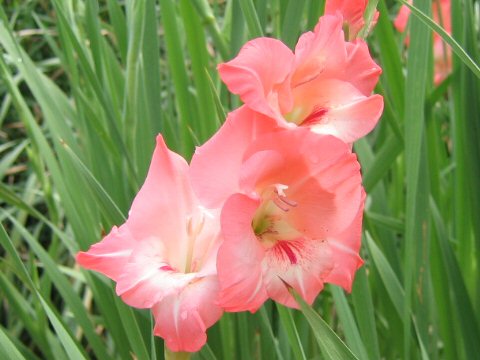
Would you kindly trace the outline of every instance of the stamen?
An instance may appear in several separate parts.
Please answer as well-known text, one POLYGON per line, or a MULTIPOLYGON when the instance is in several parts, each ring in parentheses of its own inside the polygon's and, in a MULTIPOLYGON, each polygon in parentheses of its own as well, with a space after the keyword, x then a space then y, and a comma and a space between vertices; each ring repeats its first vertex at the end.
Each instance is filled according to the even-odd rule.
POLYGON ((187 232, 189 235, 190 236, 193 232, 193 225, 192 216, 188 216, 187 221, 187 232))
POLYGON ((282 202, 291 207, 295 207, 299 204, 298 203, 292 200, 290 200, 286 197, 280 197, 279 195, 279 198, 282 202))
POLYGON ((285 212, 287 212, 291 209, 288 206, 288 204, 282 201, 283 200, 279 197, 277 197, 272 200, 275 205, 280 209, 285 212))
POLYGON ((193 216, 189 216, 187 220, 187 231, 190 238, 195 237, 201 232, 205 223, 205 217, 203 213, 200 213, 200 221, 196 223, 194 227, 194 225, 193 216))
POLYGON ((188 243, 189 243, 187 251, 186 263, 185 270, 185 274, 195 270, 196 262, 192 259, 196 241, 197 237, 201 232, 204 226, 205 222, 205 217, 202 211, 200 214, 200 220, 194 224, 193 216, 189 216, 187 220, 187 227, 188 243))
POLYGON ((273 185, 275 186, 274 192, 279 195, 284 197, 286 196, 284 191, 288 189, 288 186, 283 184, 277 184, 273 185))
POLYGON ((284 190, 288 190, 288 186, 280 184, 276 184, 275 189, 272 191, 274 192, 276 196, 272 199, 273 203, 279 208, 284 211, 287 212, 289 211, 291 207, 295 207, 298 205, 295 201, 291 200, 289 200, 285 194, 284 190))
POLYGON ((266 229, 260 233, 257 234, 257 237, 261 237, 265 235, 278 235, 279 233, 279 232, 270 228, 268 228, 266 229))

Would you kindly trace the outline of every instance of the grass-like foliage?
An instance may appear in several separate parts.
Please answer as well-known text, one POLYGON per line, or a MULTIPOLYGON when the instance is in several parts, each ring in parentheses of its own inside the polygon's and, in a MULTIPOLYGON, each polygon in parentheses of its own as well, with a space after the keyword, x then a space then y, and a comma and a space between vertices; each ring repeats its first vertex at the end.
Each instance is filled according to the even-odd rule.
MULTIPOLYGON (((169 147, 189 159, 196 145, 202 144, 218 129, 229 111, 239 106, 240 100, 225 89, 216 69, 217 64, 232 59, 247 40, 260 36, 273 36, 293 47, 302 31, 311 30, 324 10, 322 0, 6 0, 0 4, 0 299, 0 359, 163 359, 163 340, 152 336, 153 321, 148 311, 130 309, 115 294, 114 285, 104 277, 77 267, 73 255, 101 239, 103 234, 124 221, 133 198, 145 178, 157 134, 162 133, 169 147)), ((410 23, 409 48, 405 49, 404 35, 395 30, 392 22, 402 2, 379 0, 380 19, 368 39, 371 54, 383 70, 376 92, 385 96, 385 111, 375 131, 354 145, 360 160, 367 197, 362 252, 365 264, 357 273, 351 295, 334 286, 327 286, 311 308, 303 302, 299 312, 268 301, 257 313, 228 313, 208 331, 208 344, 193 357, 201 359, 475 359, 480 355, 480 96, 479 61, 480 2, 473 0, 452 0, 452 36, 431 22, 431 1, 415 1, 410 23), (453 70, 438 86, 433 82, 432 30, 437 31, 453 48, 453 70)))

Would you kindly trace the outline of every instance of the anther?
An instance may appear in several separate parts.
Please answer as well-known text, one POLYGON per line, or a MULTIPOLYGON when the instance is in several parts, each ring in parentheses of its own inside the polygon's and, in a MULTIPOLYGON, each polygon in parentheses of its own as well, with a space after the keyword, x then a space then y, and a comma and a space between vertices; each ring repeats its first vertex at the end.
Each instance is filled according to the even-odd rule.
POLYGON ((292 200, 290 200, 286 197, 279 196, 279 200, 280 200, 287 205, 291 207, 295 207, 299 204, 298 203, 292 200))
POLYGON ((288 212, 290 209, 289 205, 285 202, 278 196, 272 200, 275 205, 282 210, 286 212, 288 212))
POLYGON ((189 216, 187 220, 187 231, 189 236, 191 237, 195 237, 202 231, 205 221, 205 217, 202 212, 200 215, 200 221, 195 223, 195 225, 194 226, 193 216, 189 216))

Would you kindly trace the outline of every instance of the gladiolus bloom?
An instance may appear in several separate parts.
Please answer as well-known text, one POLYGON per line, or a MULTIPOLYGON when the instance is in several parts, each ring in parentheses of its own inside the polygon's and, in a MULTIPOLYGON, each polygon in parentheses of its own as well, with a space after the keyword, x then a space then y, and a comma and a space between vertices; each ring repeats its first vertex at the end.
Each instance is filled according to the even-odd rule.
POLYGON ((202 207, 193 193, 188 174, 188 165, 183 158, 167 149, 162 137, 158 135, 157 144, 146 180, 133 202, 127 221, 118 228, 114 227, 110 233, 100 242, 94 245, 86 252, 80 252, 77 256, 78 263, 85 268, 97 271, 109 277, 116 282, 116 292, 128 305, 139 308, 151 308, 156 321, 154 334, 165 339, 166 345, 171 351, 177 352, 181 351, 192 352, 198 351, 206 342, 206 329, 214 324, 222 315, 222 309, 217 305, 218 289, 218 281, 216 271, 216 257, 220 240, 219 211, 209 211, 202 207))
POLYGON ((294 288, 307 302, 311 303, 322 289, 325 282, 331 282, 350 290, 354 274, 362 262, 358 254, 361 238, 361 223, 365 195, 361 183, 360 167, 355 156, 348 145, 333 136, 318 135, 304 128, 283 129, 266 121, 257 129, 258 122, 251 119, 252 110, 241 108, 229 116, 226 123, 214 137, 196 151, 191 166, 193 183, 200 198, 210 198, 216 183, 226 183, 231 189, 222 189, 218 197, 210 204, 215 206, 222 205, 221 222, 223 241, 218 252, 217 267, 220 286, 220 305, 227 311, 256 311, 268 297, 289 307, 298 307, 285 284, 294 288), (228 158, 221 156, 216 159, 215 155, 228 148, 228 158), (228 165, 228 171, 217 171, 223 167, 228 165))
POLYGON ((383 98, 379 95, 371 95, 381 72, 380 67, 372 60, 365 42, 359 39, 354 42, 346 42, 342 28, 343 22, 342 16, 325 15, 321 17, 314 31, 303 34, 296 45, 294 54, 283 42, 269 38, 259 38, 249 41, 240 51, 236 58, 219 66, 219 72, 222 79, 233 93, 238 94, 247 107, 261 114, 275 119, 281 127, 307 127, 316 133, 333 135, 348 143, 352 143, 372 130, 380 117, 383 109, 383 98))
MULTIPOLYGON (((451 50, 437 33, 433 33, 434 72, 434 83, 438 85, 440 83, 448 76, 451 71, 452 65, 452 58, 451 50)), ((449 0, 432 1, 432 10, 433 20, 442 26, 447 33, 451 34, 451 1, 449 0)), ((403 4, 393 24, 399 32, 405 32, 410 14, 410 9, 403 4)), ((408 46, 409 40, 408 35, 405 40, 405 41, 408 46)))
MULTIPOLYGON (((343 16, 344 25, 344 29, 347 34, 347 40, 354 40, 360 31, 365 25, 364 15, 368 1, 366 0, 327 0, 325 4, 325 14, 334 15, 338 12, 343 16)), ((376 11, 369 27, 369 31, 374 27, 378 19, 379 13, 380 12, 376 11)))

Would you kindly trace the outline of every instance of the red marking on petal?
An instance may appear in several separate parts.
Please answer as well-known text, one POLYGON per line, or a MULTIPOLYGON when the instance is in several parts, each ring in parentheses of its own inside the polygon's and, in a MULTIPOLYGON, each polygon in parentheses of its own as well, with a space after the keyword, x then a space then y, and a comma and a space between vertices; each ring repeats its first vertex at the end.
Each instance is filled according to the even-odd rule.
POLYGON ((297 256, 292 248, 292 247, 295 248, 294 244, 290 242, 286 241, 279 241, 276 246, 277 248, 287 256, 289 260, 292 265, 297 263, 297 256))
POLYGON ((318 107, 313 110, 311 114, 306 117, 300 125, 301 126, 309 126, 318 123, 322 120, 322 118, 328 111, 328 109, 320 107, 318 107))
POLYGON ((169 265, 163 265, 165 266, 161 266, 159 269, 159 270, 166 271, 173 271, 174 273, 175 269, 174 269, 169 265))

